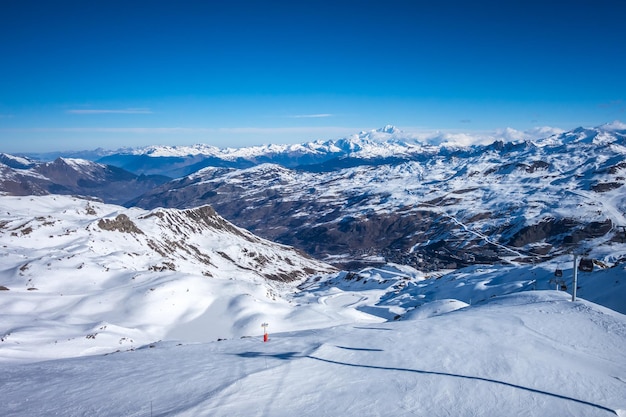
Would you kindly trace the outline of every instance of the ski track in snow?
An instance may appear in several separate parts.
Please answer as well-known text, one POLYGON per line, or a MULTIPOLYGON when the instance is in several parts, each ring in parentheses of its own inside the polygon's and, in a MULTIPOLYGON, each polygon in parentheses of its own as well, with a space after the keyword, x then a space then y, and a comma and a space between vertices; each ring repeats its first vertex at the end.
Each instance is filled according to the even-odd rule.
POLYGON ((474 230, 459 220, 455 217, 447 213, 442 209, 437 206, 425 203, 420 203, 425 206, 429 206, 436 209, 439 213, 453 221, 456 224, 462 227, 465 231, 474 235, 478 237, 487 243, 500 248, 512 253, 517 256, 523 256, 520 252, 494 241, 487 236, 479 232, 474 230))

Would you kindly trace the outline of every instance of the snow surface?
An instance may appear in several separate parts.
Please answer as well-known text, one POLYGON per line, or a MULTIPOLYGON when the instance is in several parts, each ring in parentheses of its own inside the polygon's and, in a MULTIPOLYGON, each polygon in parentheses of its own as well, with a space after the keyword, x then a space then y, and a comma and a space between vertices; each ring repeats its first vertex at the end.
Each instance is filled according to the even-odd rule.
POLYGON ((626 320, 623 315, 584 301, 570 302, 564 293, 550 292, 531 292, 498 298, 480 307, 470 307, 437 316, 376 324, 351 324, 316 330, 271 334, 267 344, 258 337, 199 344, 160 342, 133 351, 20 365, 0 365, 1 408, 4 416, 61 415, 68 416, 309 416, 332 415, 355 416, 447 416, 451 415, 598 416, 623 415, 626 405, 626 353, 623 348, 626 340, 626 320))
POLYGON ((178 335, 193 332, 186 326, 202 316, 218 300, 228 306, 228 321, 222 325, 205 328, 201 334, 204 340, 246 335, 256 329, 260 320, 283 321, 277 329, 290 330, 289 321, 277 319, 290 313, 289 303, 276 295, 282 286, 294 286, 275 277, 302 278, 315 271, 330 272, 333 268, 298 254, 290 248, 263 240, 229 224, 218 216, 201 218, 198 210, 157 210, 150 212, 62 196, 24 197, 0 196, 0 241, 3 250, 0 257, 0 285, 9 290, 0 291, 0 361, 25 361, 110 352, 119 349, 131 349, 162 338, 175 328, 178 335), (116 221, 123 214, 139 231, 104 230, 99 224, 116 221))
POLYGON ((4 416, 321 416, 500 416, 504 414, 531 416, 626 416, 626 272, 622 263, 579 275, 579 300, 572 302, 569 292, 555 290, 571 286, 572 264, 567 255, 539 265, 475 266, 455 271, 421 272, 407 266, 391 265, 354 272, 333 272, 323 264, 294 255, 289 248, 261 240, 214 217, 196 223, 197 211, 130 209, 61 196, 19 198, 0 196, 0 284, 9 289, 0 293, 0 414, 4 416), (118 219, 124 213, 143 233, 101 229, 99 221, 118 219), (304 274, 292 282, 271 281, 264 276, 286 271, 291 264, 291 272, 308 268, 325 273, 304 274), (261 323, 269 323, 269 342, 263 343, 261 323), (563 270, 562 284, 553 274, 556 268, 563 270), (165 241, 173 250, 165 252, 165 241))

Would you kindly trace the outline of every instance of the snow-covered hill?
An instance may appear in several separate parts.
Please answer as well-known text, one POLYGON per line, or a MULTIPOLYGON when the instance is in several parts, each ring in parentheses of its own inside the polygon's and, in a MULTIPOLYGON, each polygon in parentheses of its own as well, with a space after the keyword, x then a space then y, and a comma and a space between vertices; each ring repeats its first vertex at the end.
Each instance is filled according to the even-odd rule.
POLYGON ((201 316, 208 307, 230 311, 232 315, 198 330, 212 339, 245 335, 257 327, 268 304, 277 304, 272 314, 287 314, 290 306, 278 296, 277 288, 313 274, 332 271, 331 267, 304 256, 290 248, 268 242, 230 224, 206 206, 182 211, 165 209, 150 211, 131 209, 63 196, 17 197, 0 196, 0 241, 2 248, 0 259, 0 336, 0 360, 44 358, 105 352, 139 346, 165 337, 171 329, 201 316))

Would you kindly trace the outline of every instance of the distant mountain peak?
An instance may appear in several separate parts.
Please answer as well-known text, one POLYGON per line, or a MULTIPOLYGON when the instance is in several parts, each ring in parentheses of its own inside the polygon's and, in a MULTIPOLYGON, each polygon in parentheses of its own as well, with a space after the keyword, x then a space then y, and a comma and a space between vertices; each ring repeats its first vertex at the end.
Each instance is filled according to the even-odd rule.
POLYGON ((376 130, 376 132, 382 133, 393 134, 400 133, 401 131, 396 127, 392 125, 388 124, 383 127, 376 130))
POLYGON ((21 157, 16 156, 4 153, 0 153, 0 163, 12 168, 17 169, 25 169, 32 168, 35 164, 35 162, 27 158, 21 157))

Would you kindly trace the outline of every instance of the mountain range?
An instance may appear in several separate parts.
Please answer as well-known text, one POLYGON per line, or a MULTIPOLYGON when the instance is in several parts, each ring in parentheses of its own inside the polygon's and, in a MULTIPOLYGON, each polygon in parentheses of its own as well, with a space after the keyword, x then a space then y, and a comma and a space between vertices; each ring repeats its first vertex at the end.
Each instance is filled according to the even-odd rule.
POLYGON ((112 203, 121 204, 172 179, 159 175, 137 175, 114 166, 97 163, 83 159, 67 158, 59 157, 52 161, 46 162, 38 161, 6 154, 0 154, 0 190, 6 194, 23 196, 30 195, 43 195, 52 194, 88 196, 112 203))
POLYGON ((623 125, 617 123, 590 129, 581 128, 537 140, 462 147, 420 145, 413 141, 400 141, 396 129, 366 133, 333 144, 332 151, 316 154, 325 161, 291 168, 276 164, 260 164, 246 169, 210 167, 161 185, 126 204, 150 209, 161 206, 183 208, 209 203, 227 219, 263 237, 300 248, 312 255, 343 266, 391 262, 410 265, 423 270, 455 268, 476 263, 507 262, 510 258, 532 262, 575 250, 583 252, 590 246, 624 239, 621 227, 625 225, 623 187, 626 175, 626 131, 623 125))
POLYGON ((151 175, 60 154, 50 161, 0 154, 0 369, 0 414, 13 417, 58 414, 71 416, 330 415, 455 415, 498 416, 504 411, 515 415, 626 416, 625 384, 626 302, 626 269, 624 125, 616 124, 564 132, 538 139, 470 146, 422 144, 391 127, 337 141, 280 147, 295 152, 293 165, 279 164, 283 151, 268 155, 243 148, 238 156, 172 179, 156 175, 188 169, 203 156, 185 156, 183 149, 155 147, 133 151, 156 170, 151 175), (177 168, 169 169, 173 152, 180 152, 177 168), (155 184, 141 188, 149 177, 155 184))
POLYGON ((393 262, 427 270, 462 267, 470 264, 508 262, 512 259, 535 262, 575 250, 584 253, 590 245, 607 244, 624 239, 624 186, 626 174, 626 125, 617 122, 593 128, 580 128, 532 140, 498 141, 485 145, 461 146, 448 143, 428 145, 391 126, 342 139, 296 145, 276 145, 237 149, 219 149, 204 145, 189 147, 152 147, 129 150, 100 158, 98 163, 63 158, 39 164, 23 158, 4 156, 3 191, 17 194, 52 192, 94 196, 106 202, 151 209, 159 207, 188 208, 209 204, 226 219, 265 238, 296 247, 315 257, 345 268, 393 262), (168 181, 165 174, 192 172, 168 181), (50 181, 46 187, 36 185, 44 177, 50 181))
MULTIPOLYGON (((257 406, 265 416, 334 414, 340 409, 342 415, 475 415, 484 417, 501 415, 503 407, 517 415, 544 416, 558 410, 561 415, 626 416, 625 396, 626 286, 624 263, 610 263, 606 246, 593 248, 590 255, 607 263, 593 272, 578 273, 578 299, 571 301, 572 258, 565 255, 533 265, 479 265, 428 274, 405 265, 390 264, 342 272, 289 248, 259 238, 227 222, 207 206, 184 210, 127 208, 69 196, 0 196, 0 373, 0 408, 6 417, 58 414, 73 416, 146 415, 188 416, 246 415, 257 406)), ((626 244, 614 243, 610 256, 626 256, 626 244)))

